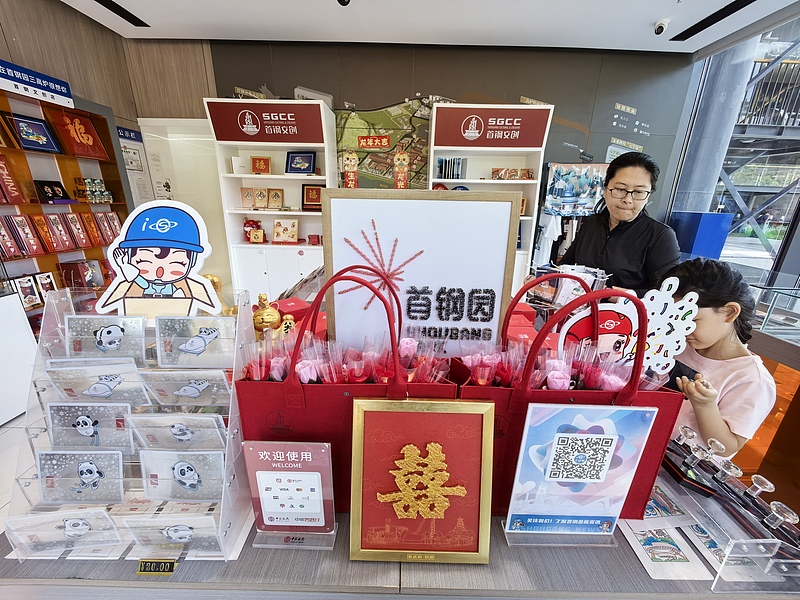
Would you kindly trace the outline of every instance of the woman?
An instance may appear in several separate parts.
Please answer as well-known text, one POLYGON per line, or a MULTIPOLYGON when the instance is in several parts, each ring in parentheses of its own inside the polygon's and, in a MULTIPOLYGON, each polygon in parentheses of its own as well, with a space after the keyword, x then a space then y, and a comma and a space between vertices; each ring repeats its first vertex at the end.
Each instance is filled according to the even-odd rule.
POLYGON ((670 227, 651 218, 644 209, 656 185, 660 170, 652 157, 643 153, 631 152, 618 156, 608 167, 604 184, 603 203, 598 204, 599 212, 584 219, 575 239, 561 260, 561 264, 576 264, 603 269, 609 276, 609 285, 618 288, 634 290, 640 297, 650 289, 657 288, 663 273, 679 262, 680 252, 676 236, 670 227))

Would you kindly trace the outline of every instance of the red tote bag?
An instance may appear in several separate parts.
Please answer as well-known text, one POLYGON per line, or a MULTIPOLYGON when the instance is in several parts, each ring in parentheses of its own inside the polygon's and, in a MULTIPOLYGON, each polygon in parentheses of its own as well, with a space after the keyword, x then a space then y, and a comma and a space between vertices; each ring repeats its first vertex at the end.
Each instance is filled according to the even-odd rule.
MULTIPOLYGON (((468 400, 492 401, 495 405, 495 430, 492 509, 493 514, 507 515, 523 433, 528 403, 637 406, 657 408, 657 415, 634 477, 632 485, 622 509, 621 518, 642 519, 661 463, 683 400, 683 394, 669 390, 643 391, 638 389, 638 377, 633 377, 619 393, 599 390, 553 390, 529 389, 535 363, 535 359, 547 336, 556 326, 585 304, 591 303, 594 315, 598 300, 618 297, 633 300, 639 325, 647 322, 646 310, 642 302, 623 292, 607 289, 590 292, 572 301, 559 310, 545 323, 532 344, 521 380, 514 389, 465 385, 460 388, 460 398, 468 400)), ((646 327, 640 326, 637 332, 636 351, 632 373, 640 373, 644 362, 646 327)), ((595 317, 595 336, 598 322, 595 317)))
MULTIPOLYGON (((235 384, 244 440, 296 441, 301 442, 327 442, 331 444, 333 471, 335 509, 340 512, 349 512, 352 450, 352 402, 355 397, 400 399, 409 398, 427 398, 456 399, 457 387, 454 383, 409 383, 405 381, 399 362, 395 321, 390 303, 376 287, 362 278, 339 272, 323 286, 309 310, 309 317, 317 313, 327 290, 337 283, 346 281, 358 283, 373 292, 386 310, 394 369, 394 378, 388 383, 301 384, 294 368, 299 358, 301 344, 296 345, 291 357, 288 375, 283 382, 237 380, 235 384)), ((313 318, 305 318, 297 327, 300 340, 313 318)))

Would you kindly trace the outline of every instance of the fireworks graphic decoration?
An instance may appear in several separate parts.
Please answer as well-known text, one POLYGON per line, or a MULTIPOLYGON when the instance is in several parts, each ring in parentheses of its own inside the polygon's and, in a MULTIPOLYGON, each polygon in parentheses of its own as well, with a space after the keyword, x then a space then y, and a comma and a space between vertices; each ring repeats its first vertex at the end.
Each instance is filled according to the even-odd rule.
MULTIPOLYGON (((395 237, 387 262, 374 218, 371 222, 374 240, 372 240, 365 230, 361 229, 361 235, 371 255, 357 247, 351 240, 345 237, 345 242, 370 266, 381 273, 386 279, 377 276, 369 271, 355 269, 353 273, 364 276, 366 280, 376 286, 379 291, 388 291, 389 283, 396 291, 400 291, 399 283, 404 281, 402 275, 406 266, 424 253, 424 250, 419 250, 409 258, 396 266, 394 265, 399 239, 395 237)), ((354 286, 337 292, 343 294, 358 290, 362 286, 354 286)), ((368 309, 376 296, 372 293, 363 310, 368 309)))

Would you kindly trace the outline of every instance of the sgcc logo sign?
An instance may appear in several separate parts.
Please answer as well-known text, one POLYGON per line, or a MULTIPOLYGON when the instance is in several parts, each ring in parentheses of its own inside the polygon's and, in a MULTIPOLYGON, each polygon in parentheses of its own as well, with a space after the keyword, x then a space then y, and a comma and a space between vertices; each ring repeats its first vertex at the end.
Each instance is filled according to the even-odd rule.
POLYGON ((481 136, 484 130, 484 122, 478 115, 470 115, 463 120, 461 127, 461 132, 464 138, 470 141, 477 139, 481 136))
POLYGON ((238 124, 241 130, 246 134, 252 136, 257 134, 260 129, 260 122, 258 116, 253 112, 249 110, 242 110, 238 116, 238 124))

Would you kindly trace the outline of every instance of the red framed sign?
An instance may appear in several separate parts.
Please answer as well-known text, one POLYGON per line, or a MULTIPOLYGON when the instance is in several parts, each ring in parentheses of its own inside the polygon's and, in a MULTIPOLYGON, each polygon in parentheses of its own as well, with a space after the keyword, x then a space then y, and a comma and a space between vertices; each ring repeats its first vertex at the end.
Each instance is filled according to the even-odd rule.
POLYGON ((512 106, 506 105, 490 106, 438 105, 434 106, 432 122, 433 132, 433 145, 440 146, 473 148, 485 147, 494 148, 542 148, 545 144, 547 132, 553 109, 551 105, 528 105, 512 106))
POLYGON ((320 443, 245 441, 243 445, 243 453, 248 474, 257 530, 264 532, 272 531, 306 533, 331 533, 335 528, 334 515, 331 452, 330 444, 320 443))
POLYGON ((292 144, 323 144, 322 104, 303 102, 276 102, 268 101, 206 100, 207 113, 217 142, 266 142, 292 144))
POLYGON ((355 399, 354 404, 350 553, 351 560, 376 560, 416 562, 488 563, 494 406, 490 403, 430 400, 402 401, 355 399))

